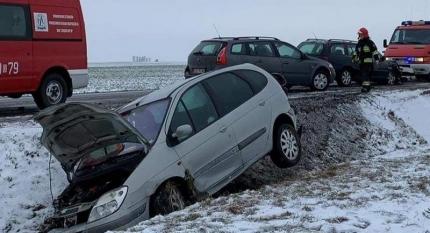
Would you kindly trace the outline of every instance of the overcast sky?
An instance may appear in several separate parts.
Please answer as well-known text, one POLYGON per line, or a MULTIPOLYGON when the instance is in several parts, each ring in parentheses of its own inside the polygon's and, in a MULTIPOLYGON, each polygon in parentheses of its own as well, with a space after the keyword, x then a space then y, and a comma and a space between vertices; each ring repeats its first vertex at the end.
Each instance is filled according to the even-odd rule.
POLYGON ((218 36, 212 24, 215 24, 222 36, 243 36, 250 35, 273 36, 296 45, 307 38, 313 38, 314 34, 319 38, 329 38, 356 39, 356 31, 363 26, 368 28, 372 38, 382 52, 382 40, 390 37, 395 27, 400 24, 402 20, 410 19, 414 20, 423 19, 430 20, 430 0, 298 0, 81 0, 86 22, 88 44, 89 62, 131 61, 132 56, 136 55, 157 58, 161 61, 176 61, 185 62, 191 50, 202 40, 218 36))

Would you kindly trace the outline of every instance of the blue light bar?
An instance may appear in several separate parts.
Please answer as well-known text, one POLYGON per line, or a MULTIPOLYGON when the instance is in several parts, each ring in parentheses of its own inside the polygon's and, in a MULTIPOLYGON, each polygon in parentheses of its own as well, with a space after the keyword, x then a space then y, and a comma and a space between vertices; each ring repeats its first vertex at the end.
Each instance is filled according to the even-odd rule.
POLYGON ((403 21, 401 25, 405 26, 420 25, 430 25, 430 21, 427 21, 422 20, 418 21, 403 21))

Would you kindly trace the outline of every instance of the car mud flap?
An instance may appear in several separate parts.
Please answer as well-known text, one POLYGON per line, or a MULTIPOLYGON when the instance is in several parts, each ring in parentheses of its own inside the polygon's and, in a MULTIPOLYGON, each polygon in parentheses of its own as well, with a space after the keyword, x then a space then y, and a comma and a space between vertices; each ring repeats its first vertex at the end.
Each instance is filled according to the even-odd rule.
POLYGON ((185 172, 185 178, 187 185, 187 187, 191 194, 191 198, 190 196, 191 201, 200 201, 205 199, 209 197, 209 194, 206 192, 199 192, 196 188, 194 184, 194 178, 190 173, 188 169, 185 172))

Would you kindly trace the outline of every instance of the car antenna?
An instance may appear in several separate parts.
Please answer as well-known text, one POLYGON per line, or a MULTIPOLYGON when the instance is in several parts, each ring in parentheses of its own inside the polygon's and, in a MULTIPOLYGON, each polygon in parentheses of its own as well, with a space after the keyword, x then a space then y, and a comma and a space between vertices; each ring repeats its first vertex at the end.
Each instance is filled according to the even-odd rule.
POLYGON ((221 38, 221 36, 215 24, 213 24, 213 26, 218 36, 218 38, 221 38))
POLYGON ((314 36, 315 39, 317 39, 316 34, 313 32, 312 32, 314 36))

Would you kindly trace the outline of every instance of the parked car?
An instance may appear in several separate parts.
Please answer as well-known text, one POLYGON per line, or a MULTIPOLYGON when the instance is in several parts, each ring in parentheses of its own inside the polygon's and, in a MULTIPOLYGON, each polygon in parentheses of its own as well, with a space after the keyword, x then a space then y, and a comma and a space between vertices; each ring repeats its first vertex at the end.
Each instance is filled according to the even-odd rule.
MULTIPOLYGON (((337 72, 336 81, 339 86, 350 86, 353 81, 361 82, 359 66, 351 61, 354 53, 357 42, 356 41, 333 39, 326 40, 322 39, 309 39, 299 44, 298 48, 305 54, 326 60, 332 64, 337 72)), ((400 69, 396 63, 391 61, 386 61, 384 57, 379 53, 379 62, 375 63, 374 70, 372 74, 372 80, 379 83, 393 85, 397 79, 400 79, 401 74, 400 69)))
POLYGON ((301 157, 300 134, 295 115, 282 88, 272 76, 262 69, 250 64, 244 64, 207 73, 152 93, 134 101, 115 112, 89 104, 71 103, 54 106, 38 113, 34 119, 44 127, 41 142, 60 163, 68 176, 70 184, 55 202, 56 215, 47 221, 48 229, 56 228, 52 232, 102 232, 113 229, 122 229, 159 214, 164 214, 181 209, 189 202, 205 196, 214 194, 229 183, 262 157, 269 153, 274 163, 281 168, 295 166, 301 157))
POLYGON ((333 82, 335 75, 335 71, 331 64, 326 61, 317 58, 309 57, 292 45, 275 38, 267 37, 223 37, 202 41, 191 53, 188 58, 188 64, 185 70, 185 77, 188 78, 209 71, 245 63, 250 63, 264 69, 278 79, 281 85, 289 87, 299 85, 308 86, 315 90, 326 90, 329 84, 333 82))
POLYGON ((388 60, 396 61, 400 66, 402 72, 408 76, 415 76, 420 80, 425 80, 430 81, 430 21, 424 21, 405 21, 395 29, 389 44, 388 44, 387 40, 384 40, 385 54, 388 60))
POLYGON ((60 1, 56 0, 0 0, 0 96, 7 96, 13 98, 18 98, 25 94, 32 94, 38 107, 43 108, 65 102, 67 97, 73 96, 73 89, 86 87, 88 83, 87 52, 84 20, 79 0, 60 1))

